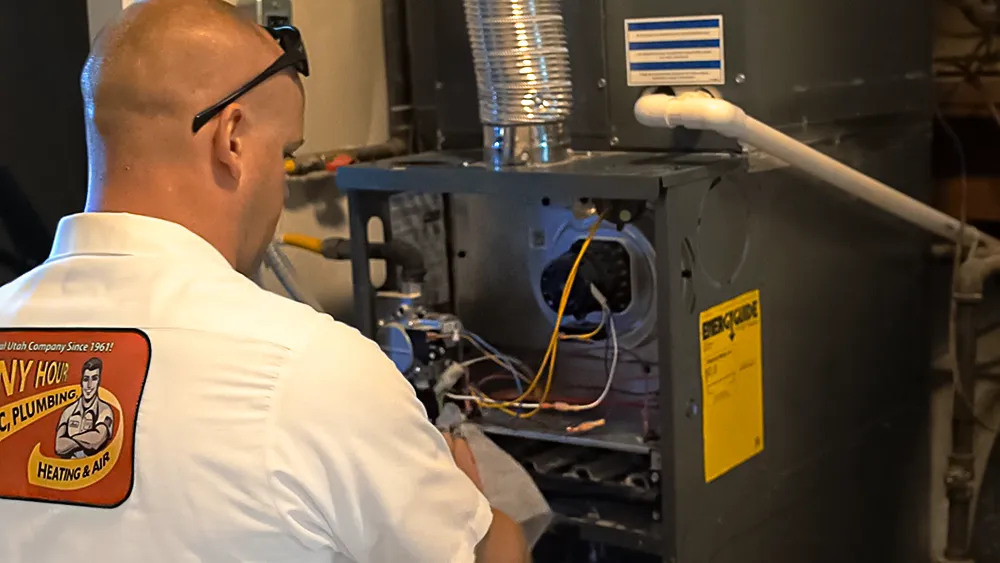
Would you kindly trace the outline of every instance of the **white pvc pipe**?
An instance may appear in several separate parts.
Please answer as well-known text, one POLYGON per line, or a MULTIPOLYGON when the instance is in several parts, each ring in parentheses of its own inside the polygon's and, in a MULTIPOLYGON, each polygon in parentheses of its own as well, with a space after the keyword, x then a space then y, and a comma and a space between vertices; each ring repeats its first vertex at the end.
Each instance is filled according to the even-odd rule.
POLYGON ((737 139, 833 185, 847 193, 908 222, 942 237, 971 247, 977 244, 1000 250, 1000 241, 967 224, 963 231, 959 220, 888 186, 780 132, 749 116, 740 108, 724 100, 714 98, 704 92, 693 92, 675 96, 656 94, 643 96, 635 103, 634 112, 638 122, 651 127, 685 127, 690 129, 715 131, 727 137, 737 139))

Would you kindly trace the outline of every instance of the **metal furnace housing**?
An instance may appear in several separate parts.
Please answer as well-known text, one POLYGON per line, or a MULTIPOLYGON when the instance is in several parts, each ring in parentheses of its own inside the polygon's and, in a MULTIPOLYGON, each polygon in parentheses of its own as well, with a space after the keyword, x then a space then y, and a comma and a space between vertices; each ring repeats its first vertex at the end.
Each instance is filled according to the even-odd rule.
MULTIPOLYGON (((368 221, 379 216, 391 238, 390 195, 402 193, 443 194, 451 297, 444 308, 494 345, 534 366, 542 359, 554 320, 552 279, 558 279, 589 227, 588 210, 604 211, 622 227, 602 227, 593 240, 603 243, 590 266, 590 284, 628 288, 617 296, 623 356, 615 399, 598 411, 607 424, 582 434, 566 430, 587 418, 554 411, 523 421, 487 409, 480 423, 531 469, 566 525, 578 528, 585 538, 647 552, 678 563, 859 560, 927 561, 929 464, 927 448, 929 347, 924 289, 927 237, 844 197, 795 171, 713 134, 644 128, 632 116, 633 103, 647 89, 672 89, 681 83, 629 85, 628 21, 719 18, 724 51, 719 66, 718 94, 831 156, 925 201, 931 195, 927 168, 930 139, 929 5, 893 0, 894 9, 868 2, 683 2, 564 0, 563 11, 572 77, 573 108, 565 125, 573 150, 565 160, 541 165, 500 166, 484 161, 475 76, 460 1, 409 2, 410 54, 418 138, 437 137, 439 150, 340 169, 337 183, 349 196, 355 293, 360 329, 375 338, 378 324, 366 242, 368 221), (712 378, 721 354, 706 351, 706 342, 721 338, 720 349, 759 333, 759 347, 742 348, 750 376, 733 388, 712 378), (749 319, 757 332, 737 332, 736 321, 749 319)), ((604 340, 560 347, 553 390, 565 394, 600 385, 606 372, 604 340)), ((587 327, 595 313, 582 304, 568 325, 587 327)))

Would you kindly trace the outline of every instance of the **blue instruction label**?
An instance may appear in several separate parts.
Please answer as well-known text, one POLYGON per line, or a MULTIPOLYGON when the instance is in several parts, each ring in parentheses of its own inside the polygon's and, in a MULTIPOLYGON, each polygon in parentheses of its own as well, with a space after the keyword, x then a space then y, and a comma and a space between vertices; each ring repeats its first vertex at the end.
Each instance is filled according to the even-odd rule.
POLYGON ((630 19, 625 20, 627 79, 629 86, 704 85, 720 85, 725 83, 725 63, 723 39, 723 19, 721 15, 709 16, 630 19))

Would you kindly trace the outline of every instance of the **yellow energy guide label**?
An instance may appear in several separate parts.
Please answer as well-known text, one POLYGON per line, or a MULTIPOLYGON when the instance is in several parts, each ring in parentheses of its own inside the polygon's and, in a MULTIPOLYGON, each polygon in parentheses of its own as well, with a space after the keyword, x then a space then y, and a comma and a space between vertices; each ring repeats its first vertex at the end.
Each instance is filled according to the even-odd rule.
POLYGON ((705 481, 711 482, 761 452, 764 447, 762 360, 762 316, 759 290, 754 290, 702 312, 699 319, 703 401, 703 429, 705 481))

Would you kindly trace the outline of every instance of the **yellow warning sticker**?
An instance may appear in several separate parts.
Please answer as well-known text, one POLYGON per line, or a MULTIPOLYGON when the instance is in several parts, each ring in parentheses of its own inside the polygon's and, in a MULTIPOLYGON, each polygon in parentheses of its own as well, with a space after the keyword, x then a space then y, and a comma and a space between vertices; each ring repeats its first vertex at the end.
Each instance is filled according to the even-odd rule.
POLYGON ((764 446, 762 371, 762 353, 760 291, 754 290, 700 313, 701 364, 703 389, 703 428, 705 481, 711 482, 761 452, 764 446))

